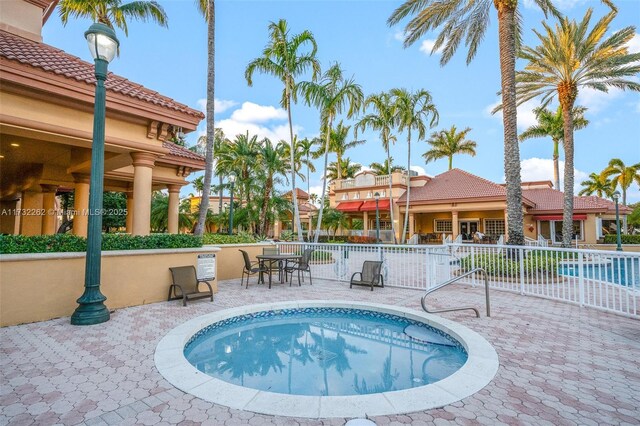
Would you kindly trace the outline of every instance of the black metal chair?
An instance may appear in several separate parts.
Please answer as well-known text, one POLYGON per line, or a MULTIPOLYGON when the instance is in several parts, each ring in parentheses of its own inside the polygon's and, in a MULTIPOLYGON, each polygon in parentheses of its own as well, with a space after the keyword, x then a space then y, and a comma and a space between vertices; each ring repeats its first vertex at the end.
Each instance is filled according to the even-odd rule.
POLYGON ((350 280, 350 289, 355 285, 366 286, 370 286, 372 292, 374 286, 384 287, 384 278, 381 273, 382 261, 365 261, 363 264, 362 272, 357 272, 353 274, 350 280), (360 279, 356 281, 355 277, 360 274, 360 279))
POLYGON ((242 273, 241 284, 242 286, 245 274, 247 275, 247 279, 246 288, 248 288, 249 278, 252 275, 259 273, 270 273, 269 269, 257 261, 252 263, 247 252, 243 250, 238 250, 242 253, 244 260, 244 265, 242 273))
POLYGON ((312 284, 312 278, 311 274, 310 265, 311 257, 314 251, 315 250, 310 248, 304 250, 302 257, 297 261, 287 261, 285 268, 285 277, 289 274, 291 274, 290 281, 290 287, 293 280, 293 273, 297 271, 298 279, 299 286, 301 286, 301 276, 304 281, 304 272, 309 272, 309 278, 311 286, 312 284))
POLYGON ((171 285, 169 289, 168 301, 182 299, 183 303, 183 307, 187 305, 187 300, 192 300, 204 298, 209 298, 213 302, 213 291, 211 285, 208 281, 197 279, 196 268, 192 265, 188 266, 174 267, 170 268, 173 283, 171 285), (200 291, 199 286, 202 283, 207 285, 209 291, 200 291))

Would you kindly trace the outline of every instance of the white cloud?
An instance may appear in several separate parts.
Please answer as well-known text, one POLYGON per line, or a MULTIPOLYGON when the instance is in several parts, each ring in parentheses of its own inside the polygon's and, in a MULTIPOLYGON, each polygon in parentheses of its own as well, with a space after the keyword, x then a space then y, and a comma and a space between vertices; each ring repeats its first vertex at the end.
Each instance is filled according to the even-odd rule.
MULTIPOLYGON (((532 110, 539 106, 538 101, 534 100, 530 100, 519 106, 517 112, 517 120, 518 128, 521 130, 525 129, 537 123, 537 120, 534 111, 532 110)), ((502 122, 502 111, 496 112, 498 113, 492 115, 491 112, 494 108, 500 105, 501 101, 499 100, 485 108, 485 113, 486 115, 495 117, 502 122)))
POLYGON ((273 106, 268 106, 260 105, 250 102, 244 102, 240 109, 236 109, 231 116, 231 120, 246 123, 260 123, 275 120, 282 120, 287 118, 287 114, 285 110, 281 108, 277 108, 273 106))
MULTIPOLYGON (((527 159, 521 161, 521 179, 523 182, 530 181, 540 181, 544 180, 553 181, 553 159, 534 158, 536 157, 527 159)), ((574 168, 574 192, 577 193, 580 188, 580 183, 588 178, 588 174, 584 172, 574 168)), ((564 182, 563 178, 564 172, 564 161, 560 161, 559 167, 560 171, 560 183, 562 188, 564 182)))
POLYGON ((579 95, 575 104, 589 108, 587 113, 595 114, 607 108, 613 100, 620 98, 624 92, 620 89, 612 88, 607 92, 603 92, 590 88, 580 88, 579 95))
POLYGON ((640 34, 636 33, 631 40, 627 43, 627 48, 628 46, 629 53, 640 53, 640 34))
MULTIPOLYGON (((318 201, 314 204, 318 206, 320 205, 320 198, 322 195, 322 185, 315 185, 317 186, 312 185, 309 189, 309 194, 316 194, 318 198, 318 201)), ((325 196, 328 198, 328 189, 325 196)))
POLYGON ((419 176, 429 176, 431 177, 432 175, 427 174, 425 169, 423 167, 415 165, 410 166, 410 170, 417 172, 419 176))
MULTIPOLYGON (((233 139, 236 135, 245 133, 248 131, 250 136, 257 135, 258 139, 267 138, 275 143, 281 140, 289 141, 290 138, 288 124, 273 126, 268 126, 255 123, 250 123, 237 121, 232 118, 230 119, 226 119, 216 122, 216 127, 222 129, 227 138, 233 139)), ((294 134, 299 133, 303 128, 294 124, 293 128, 294 134)))
MULTIPOLYGON (((216 114, 221 113, 238 104, 237 102, 230 100, 223 100, 215 98, 214 101, 214 108, 216 114)), ((206 112, 206 108, 207 98, 197 100, 197 105, 201 111, 206 112)))
MULTIPOLYGON (((431 55, 432 53, 433 48, 435 45, 436 40, 428 39, 424 39, 426 40, 423 40, 420 46, 419 50, 425 53, 426 54, 431 55)), ((440 47, 440 48, 434 51, 433 50, 433 54, 441 54, 443 50, 443 46, 440 47)))
POLYGON ((393 34, 393 38, 398 41, 404 42, 406 35, 407 34, 403 31, 397 31, 393 34))

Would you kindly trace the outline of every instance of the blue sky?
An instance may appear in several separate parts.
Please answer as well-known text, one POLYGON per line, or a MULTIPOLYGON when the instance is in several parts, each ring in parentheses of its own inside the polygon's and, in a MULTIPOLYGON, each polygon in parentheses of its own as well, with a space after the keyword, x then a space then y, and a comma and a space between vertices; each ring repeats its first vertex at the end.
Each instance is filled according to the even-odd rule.
MULTIPOLYGON (((217 0, 216 5, 216 121, 229 137, 246 130, 275 139, 288 138, 286 114, 279 108, 282 84, 271 76, 255 75, 253 87, 248 87, 244 78, 245 65, 260 54, 267 41, 269 22, 286 18, 293 34, 308 29, 313 33, 318 45, 318 56, 324 70, 336 61, 360 84, 366 95, 400 86, 412 90, 423 88, 430 91, 440 114, 440 124, 433 129, 472 127, 469 137, 478 143, 476 157, 454 156, 454 166, 496 182, 504 182, 502 125, 500 117, 488 113, 497 102, 500 79, 498 54, 496 12, 492 10, 490 27, 474 61, 466 66, 466 51, 460 50, 446 67, 439 67, 439 53, 431 55, 429 47, 437 34, 429 34, 405 50, 402 45, 402 26, 388 27, 385 20, 401 2, 384 0, 303 1, 257 1, 217 0)), ((111 71, 198 109, 204 109, 207 65, 206 25, 192 0, 159 0, 169 16, 168 30, 151 23, 130 23, 128 38, 119 30, 121 56, 110 64, 111 71)), ((576 182, 582 181, 589 173, 601 171, 611 158, 621 158, 627 165, 640 162, 640 94, 614 90, 606 94, 583 90, 577 103, 589 108, 586 115, 592 124, 575 134, 575 156, 576 182)), ((43 41, 87 60, 91 59, 82 34, 92 22, 86 20, 72 21, 64 28, 54 13, 43 29, 43 41)), ((534 139, 521 144, 522 180, 552 180, 552 142, 547 139, 534 139)), ((363 135, 367 143, 348 152, 352 161, 366 165, 386 158, 377 134, 368 132, 363 135)), ((293 108, 293 120, 300 138, 318 135, 319 119, 317 111, 300 103, 293 108)), ((620 11, 612 26, 612 31, 631 25, 640 26, 640 2, 636 0, 615 0, 620 11)), ((596 11, 593 21, 607 11, 595 0, 560 0, 556 2, 569 17, 580 19, 591 5, 596 11)), ((426 141, 412 143, 412 165, 432 176, 447 171, 447 160, 425 164, 421 156, 428 148, 426 141)), ((527 44, 536 43, 531 28, 540 28, 545 15, 531 6, 533 0, 521 0, 524 20, 524 39, 527 44)), ((537 105, 533 102, 520 108, 518 118, 520 131, 534 123, 533 108, 537 105)), ((395 163, 406 165, 406 142, 403 134, 391 150, 395 163)), ((322 176, 317 172, 311 176, 311 191, 319 194, 322 176)), ((640 201, 640 189, 635 184, 628 192, 628 202, 640 201)), ((188 143, 192 145, 205 129, 204 120, 197 131, 188 135, 188 143)), ((629 48, 640 52, 640 35, 638 28, 629 48)), ((185 186, 183 195, 194 191, 185 186)))

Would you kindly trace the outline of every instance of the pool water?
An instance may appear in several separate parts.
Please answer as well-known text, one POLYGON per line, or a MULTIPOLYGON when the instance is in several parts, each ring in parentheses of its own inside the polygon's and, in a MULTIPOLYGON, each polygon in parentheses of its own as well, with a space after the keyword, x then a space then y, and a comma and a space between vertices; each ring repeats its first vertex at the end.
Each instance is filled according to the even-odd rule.
POLYGON ((215 323, 197 333, 185 346, 184 354, 188 361, 199 370, 213 377, 238 385, 270 392, 299 395, 328 396, 369 394, 417 387, 436 382, 454 373, 467 361, 467 354, 461 344, 442 331, 403 317, 371 311, 341 308, 305 308, 262 312, 236 317, 215 323), (403 330, 409 326, 422 328, 420 341, 409 337, 403 330), (440 342, 428 343, 423 340, 440 342))
MULTIPOLYGON (((640 259, 634 258, 613 258, 605 263, 587 264, 583 265, 583 276, 588 279, 595 280, 604 281, 636 288, 640 288, 640 259)), ((573 262, 559 265, 559 274, 574 277, 578 276, 579 270, 579 266, 573 262)))

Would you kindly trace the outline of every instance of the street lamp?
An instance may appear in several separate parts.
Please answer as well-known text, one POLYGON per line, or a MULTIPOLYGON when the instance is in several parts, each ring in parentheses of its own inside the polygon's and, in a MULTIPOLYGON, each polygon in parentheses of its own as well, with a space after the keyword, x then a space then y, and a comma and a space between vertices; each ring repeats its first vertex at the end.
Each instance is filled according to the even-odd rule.
POLYGON ((104 83, 107 78, 108 65, 117 53, 119 42, 112 28, 100 23, 93 23, 85 33, 85 37, 95 64, 96 87, 95 91, 93 137, 91 165, 86 259, 85 268, 85 289, 81 297, 77 301, 78 305, 71 318, 71 325, 90 325, 102 323, 109 320, 111 314, 103 302, 107 299, 100 291, 101 259, 102 223, 104 163, 105 118, 106 110, 106 93, 104 83))
POLYGON ((379 192, 375 192, 374 196, 375 200, 376 208, 376 243, 377 245, 380 241, 380 233, 379 212, 379 200, 380 196, 379 192))
POLYGON ((619 191, 615 191, 612 195, 612 197, 615 201, 616 221, 616 236, 617 246, 616 250, 618 251, 622 251, 621 240, 621 232, 619 216, 619 201, 620 195, 621 195, 619 191))
POLYGON ((231 173, 228 179, 231 185, 230 192, 229 216, 229 224, 228 235, 232 235, 233 231, 233 202, 234 188, 234 184, 236 179, 236 175, 232 173, 231 173))

